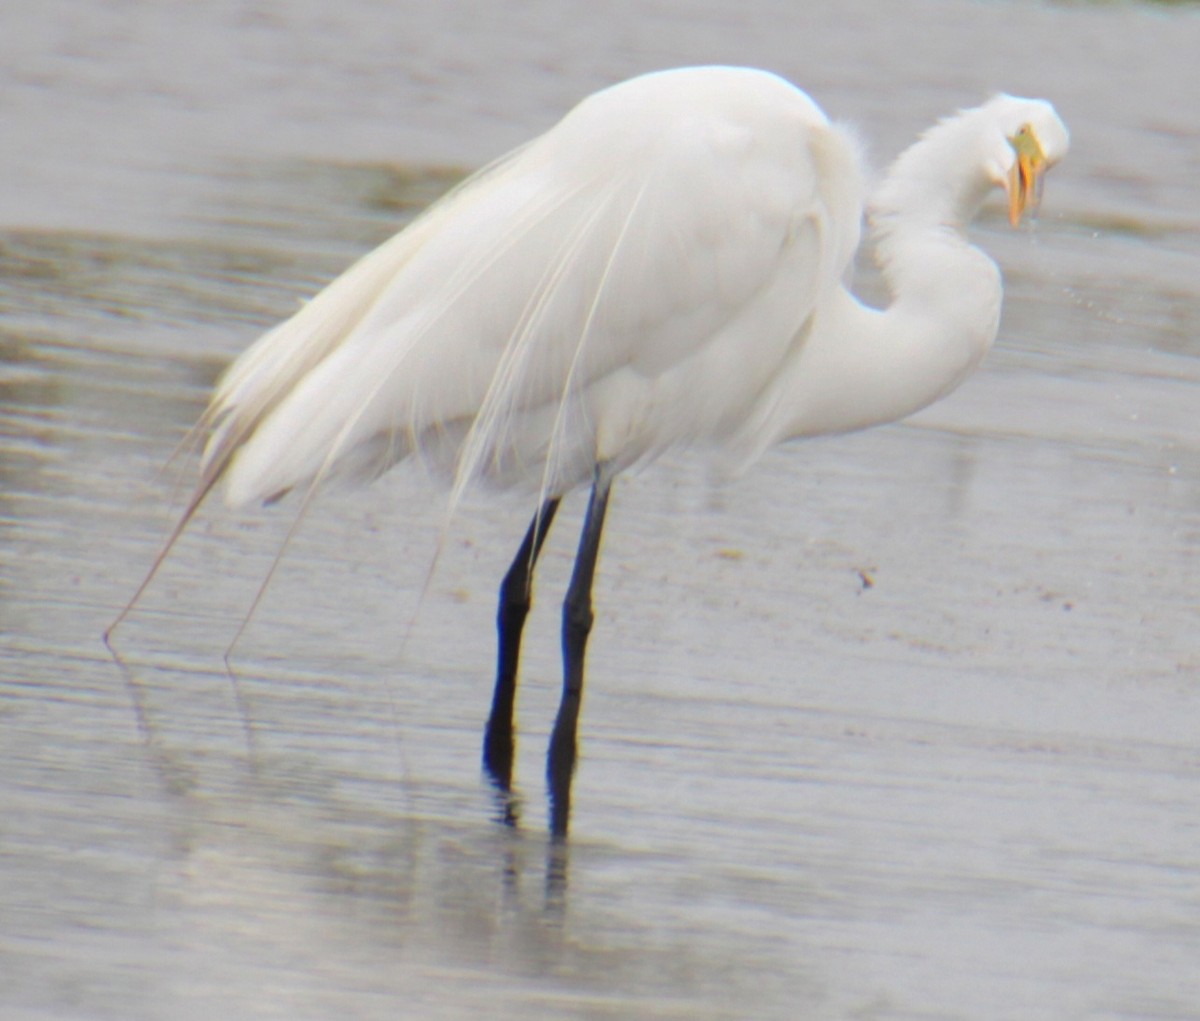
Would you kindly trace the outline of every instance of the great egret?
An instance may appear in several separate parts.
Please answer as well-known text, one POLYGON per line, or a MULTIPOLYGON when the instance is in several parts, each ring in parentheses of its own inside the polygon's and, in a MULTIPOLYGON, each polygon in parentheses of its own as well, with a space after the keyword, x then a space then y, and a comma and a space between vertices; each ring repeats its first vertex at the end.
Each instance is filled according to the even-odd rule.
POLYGON ((567 833, 586 642, 593 620, 590 595, 610 489, 617 473, 685 445, 708 446, 736 468, 784 439, 859 429, 905 417, 951 391, 979 364, 997 333, 1002 290, 998 268, 966 238, 966 227, 993 187, 1005 189, 1012 225, 1038 203, 1042 174, 1068 152, 1068 131, 1048 102, 1000 95, 937 124, 900 156, 869 202, 870 225, 892 302, 884 311, 863 306, 844 284, 860 238, 865 179, 853 136, 831 123, 806 94, 771 72, 706 66, 648 74, 593 94, 542 135, 474 175, 250 347, 227 371, 199 425, 209 434, 198 485, 179 530, 219 479, 232 506, 267 501, 336 476, 371 477, 415 453, 449 476, 453 502, 472 481, 528 487, 539 506, 500 589, 498 669, 484 747, 484 765, 501 792, 511 791, 514 699, 520 642, 537 557, 564 493, 590 479, 591 497, 563 612, 564 688, 547 758, 553 835, 567 833))

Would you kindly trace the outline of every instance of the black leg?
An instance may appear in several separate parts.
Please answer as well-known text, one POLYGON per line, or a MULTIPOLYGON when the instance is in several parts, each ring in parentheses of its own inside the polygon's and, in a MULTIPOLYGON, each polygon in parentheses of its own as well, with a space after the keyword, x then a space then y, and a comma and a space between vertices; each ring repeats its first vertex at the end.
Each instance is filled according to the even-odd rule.
POLYGON ((562 697, 549 748, 547 770, 550 793, 551 833, 557 839, 565 838, 567 832, 570 812, 570 792, 576 757, 576 738, 583 683, 586 643, 593 621, 591 592, 611 483, 602 465, 598 464, 570 584, 563 608, 562 642, 564 661, 564 681, 562 697))
MULTIPOLYGON (((559 497, 546 500, 531 522, 522 544, 501 584, 497 617, 498 641, 498 665, 491 712, 486 726, 483 753, 483 765, 494 785, 505 794, 511 791, 514 746, 513 721, 516 684, 522 629, 530 608, 533 569, 559 504, 559 497)), ((511 803, 505 809, 506 821, 515 823, 511 803)))

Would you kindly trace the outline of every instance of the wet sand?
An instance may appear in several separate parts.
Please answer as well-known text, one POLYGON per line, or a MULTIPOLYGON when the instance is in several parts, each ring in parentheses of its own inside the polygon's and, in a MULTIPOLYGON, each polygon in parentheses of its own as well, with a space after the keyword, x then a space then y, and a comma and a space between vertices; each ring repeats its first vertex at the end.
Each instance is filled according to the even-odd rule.
POLYGON ((603 16, 549 0, 501 18, 464 5, 264 9, 166 4, 147 11, 60 2, 17 13, 0 43, 9 124, 0 173, 0 1017, 563 1018, 1200 1018, 1199 631, 1195 624, 1200 566, 1200 215, 1198 94, 1200 18, 1186 9, 968 4, 841 5, 842 22, 774 5, 633 7, 603 16), (206 508, 117 636, 122 669, 99 638, 141 580, 192 476, 187 452, 167 465, 222 367, 253 338, 465 171, 545 125, 591 88, 650 67, 714 60, 775 67, 862 129, 881 164, 932 118, 998 88, 1052 97, 1074 130, 1071 160, 1052 174, 1037 229, 1010 233, 996 207, 976 231, 1008 281, 1002 337, 982 371, 949 399, 901 426, 778 449, 732 487, 713 487, 698 461, 680 455, 618 485, 598 585, 572 840, 564 859, 547 846, 541 772, 559 681, 557 614, 583 506, 574 498, 550 539, 525 648, 518 771, 524 822, 515 833, 499 826, 477 763, 491 680, 495 588, 529 515, 520 500, 471 499, 454 520, 426 590, 445 505, 413 471, 313 503, 234 650, 232 680, 222 660, 284 545, 296 506, 243 515, 206 508))

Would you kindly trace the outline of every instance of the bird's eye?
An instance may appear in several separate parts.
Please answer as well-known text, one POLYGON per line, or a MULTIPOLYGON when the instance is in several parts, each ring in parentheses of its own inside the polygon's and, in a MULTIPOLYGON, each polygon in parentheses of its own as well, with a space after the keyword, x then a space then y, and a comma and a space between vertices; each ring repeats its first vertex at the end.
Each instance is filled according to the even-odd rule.
POLYGON ((1044 156, 1039 139, 1029 123, 1024 123, 1015 134, 1009 137, 1009 143, 1019 155, 1024 155, 1028 160, 1039 163, 1044 160, 1044 156))

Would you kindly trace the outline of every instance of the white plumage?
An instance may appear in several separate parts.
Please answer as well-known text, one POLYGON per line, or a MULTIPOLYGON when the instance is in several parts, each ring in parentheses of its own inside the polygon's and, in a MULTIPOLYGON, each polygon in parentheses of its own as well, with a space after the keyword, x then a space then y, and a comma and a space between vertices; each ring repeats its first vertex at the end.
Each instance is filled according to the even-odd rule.
POLYGON ((533 566, 562 493, 591 479, 594 490, 564 616, 566 682, 549 761, 555 834, 565 834, 586 637, 591 624, 590 591, 610 484, 618 472, 685 444, 713 447, 734 466, 747 463, 772 444, 793 437, 855 429, 903 417, 952 390, 979 363, 997 335, 1001 296, 999 270, 966 237, 966 226, 993 188, 1006 190, 1013 224, 1039 199, 1042 173, 1067 153, 1068 132, 1048 102, 1002 96, 941 122, 899 158, 868 204, 878 257, 894 299, 884 311, 865 307, 846 287, 864 216, 864 177, 855 143, 802 92, 769 72, 733 68, 692 68, 646 75, 588 97, 551 130, 471 177, 256 343, 227 371, 200 426, 210 431, 199 485, 179 528, 222 478, 233 505, 265 500, 336 477, 370 477, 417 453, 462 487, 477 480, 529 487, 544 500, 501 591, 499 668, 484 760, 499 789, 509 791, 516 663, 533 566))
POLYGON ((561 492, 589 478, 597 455, 621 468, 682 442, 729 441, 788 356, 817 304, 837 286, 857 246, 863 183, 854 147, 801 92, 769 73, 731 69, 695 69, 647 76, 589 97, 551 131, 468 180, 396 237, 370 254, 235 362, 214 397, 211 418, 220 422, 206 451, 206 469, 225 468, 230 503, 252 503, 334 471, 375 474, 418 447, 444 467, 561 492), (459 465, 457 444, 477 422, 459 465))

